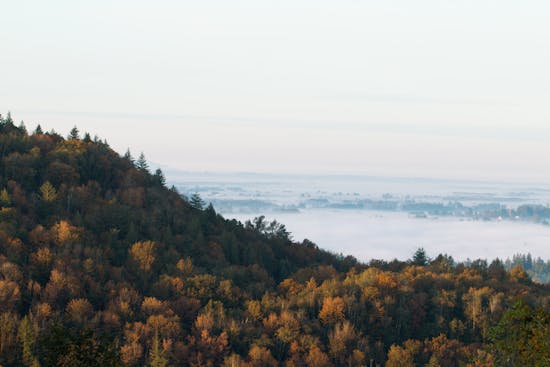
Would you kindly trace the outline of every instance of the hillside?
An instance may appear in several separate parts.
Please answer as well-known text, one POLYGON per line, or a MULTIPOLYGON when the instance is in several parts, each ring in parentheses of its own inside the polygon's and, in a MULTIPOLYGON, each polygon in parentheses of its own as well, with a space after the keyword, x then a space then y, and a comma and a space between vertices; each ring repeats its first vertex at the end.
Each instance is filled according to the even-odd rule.
POLYGON ((510 367, 548 362, 550 287, 533 282, 520 266, 507 272, 501 262, 457 264, 447 255, 428 260, 421 251, 409 263, 374 261, 367 265, 321 250, 311 241, 294 242, 282 223, 264 223, 262 218, 245 224, 224 219, 197 197, 185 198, 172 188, 167 188, 161 170, 151 173, 143 155, 135 160, 129 152, 121 157, 106 142, 73 129, 66 139, 53 132, 45 133, 40 127, 30 135, 23 126, 16 127, 10 116, 0 119, 0 366, 5 366, 246 366, 375 366, 452 365, 489 366, 505 361, 510 367), (512 337, 505 332, 518 323, 526 327, 512 337))

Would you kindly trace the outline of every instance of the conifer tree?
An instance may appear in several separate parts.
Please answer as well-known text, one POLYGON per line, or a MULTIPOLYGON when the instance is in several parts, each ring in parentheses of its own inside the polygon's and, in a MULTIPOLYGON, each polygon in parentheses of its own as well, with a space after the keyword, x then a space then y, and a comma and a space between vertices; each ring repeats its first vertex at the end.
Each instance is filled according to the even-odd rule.
POLYGON ((156 170, 154 176, 157 181, 161 186, 165 186, 166 182, 165 176, 164 175, 161 169, 160 168, 156 170))
POLYGON ((40 124, 38 124, 34 132, 35 135, 42 134, 43 134, 43 131, 40 124))
POLYGON ((4 118, 4 123, 8 126, 13 126, 13 120, 11 116, 11 112, 8 112, 5 119, 4 118))
POLYGON ((136 168, 137 168, 143 171, 147 171, 149 170, 149 166, 145 158, 145 156, 143 152, 142 152, 136 162, 136 168))
POLYGON ((191 197, 190 201, 190 205, 195 208, 201 210, 203 209, 206 203, 204 202, 198 193, 194 193, 191 197))
POLYGON ((27 130, 23 120, 21 120, 19 127, 18 127, 21 132, 26 134, 27 132, 27 130))
POLYGON ((134 163, 134 159, 132 155, 131 154, 130 149, 128 148, 123 157, 124 158, 133 164, 134 163))
POLYGON ((429 260, 425 251, 424 248, 418 248, 414 254, 412 260, 412 264, 415 265, 424 266, 428 264, 429 260))
POLYGON ((71 130, 68 136, 68 139, 73 140, 79 139, 79 131, 77 127, 75 125, 71 130))

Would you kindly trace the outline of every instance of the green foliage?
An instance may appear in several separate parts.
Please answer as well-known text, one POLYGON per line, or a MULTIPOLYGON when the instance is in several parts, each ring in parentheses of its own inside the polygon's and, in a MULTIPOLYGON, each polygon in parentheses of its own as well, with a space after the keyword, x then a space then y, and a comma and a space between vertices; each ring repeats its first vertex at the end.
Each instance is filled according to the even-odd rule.
POLYGON ((72 140, 76 140, 80 138, 79 135, 79 131, 77 127, 75 126, 74 126, 69 133, 68 138, 68 139, 72 140))
POLYGON ((165 186, 166 184, 166 180, 164 175, 161 169, 160 168, 155 171, 154 176, 155 181, 161 186, 165 186))
POLYGON ((135 164, 138 169, 142 171, 147 172, 149 171, 149 166, 145 158, 145 156, 143 152, 141 152, 139 157, 135 164))
POLYGON ((414 254, 411 263, 415 265, 422 266, 424 266, 428 264, 429 260, 425 251, 424 248, 418 248, 414 254))
POLYGON ((117 345, 105 337, 99 337, 89 330, 72 330, 59 325, 54 325, 41 337, 40 344, 43 367, 119 367, 123 367, 118 351, 117 345))
POLYGON ((494 344, 498 364, 512 367, 529 366, 537 367, 550 366, 550 311, 541 309, 534 310, 523 302, 518 301, 505 313, 497 325, 491 329, 490 337, 494 344))
POLYGON ((206 204, 202 199, 198 193, 194 193, 191 197, 189 202, 192 207, 199 210, 203 210, 206 204))

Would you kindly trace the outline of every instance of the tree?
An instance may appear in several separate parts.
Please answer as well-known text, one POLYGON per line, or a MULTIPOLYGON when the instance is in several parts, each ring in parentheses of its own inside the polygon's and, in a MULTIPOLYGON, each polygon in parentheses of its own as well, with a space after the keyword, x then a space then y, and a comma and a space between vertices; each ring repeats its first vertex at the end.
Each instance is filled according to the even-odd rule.
POLYGON ((166 358, 164 349, 162 348, 158 332, 156 329, 150 352, 150 358, 149 356, 150 361, 149 366, 152 367, 166 367, 168 364, 168 359, 166 358))
POLYGON ((204 202, 198 193, 194 193, 191 197, 189 204, 196 209, 203 210, 206 203, 204 202))
POLYGON ((541 367, 550 365, 550 311, 541 309, 534 310, 522 301, 517 301, 512 308, 505 313, 497 325, 491 329, 489 334, 494 346, 497 365, 503 365, 512 367, 529 366, 541 367))
POLYGON ((38 124, 34 132, 35 135, 38 135, 43 134, 43 131, 40 124, 38 124))
POLYGON ((93 314, 93 307, 87 299, 83 298, 78 298, 80 299, 75 299, 71 300, 67 306, 67 313, 71 320, 75 322, 80 325, 85 325, 89 320, 93 314))
POLYGON ((139 269, 145 272, 149 272, 150 271, 155 260, 155 250, 157 246, 156 242, 150 241, 141 241, 133 244, 129 251, 132 258, 138 265, 139 269))
POLYGON ((392 345, 388 352, 387 360, 385 366, 388 367, 413 367, 417 365, 414 362, 414 355, 416 351, 415 348, 404 348, 400 346, 396 345, 392 345))
POLYGON ((53 202, 57 197, 57 192, 56 190, 49 181, 46 181, 40 188, 41 197, 43 201, 48 202, 53 202))
POLYGON ((323 352, 316 346, 315 345, 310 348, 310 349, 307 356, 306 357, 306 362, 308 367, 331 367, 332 365, 327 355, 323 352))
POLYGON ((274 367, 278 366, 278 363, 267 348, 258 346, 254 344, 250 349, 248 354, 250 361, 251 367, 274 367))
POLYGON ((36 338, 35 331, 31 322, 28 316, 25 316, 21 321, 18 332, 18 337, 21 343, 22 354, 22 358, 23 364, 27 367, 38 367, 39 363, 37 358, 35 354, 35 350, 36 338))
POLYGON ((11 200, 8 192, 6 188, 5 188, 0 191, 0 206, 2 207, 6 207, 10 206, 11 202, 11 200))
POLYGON ((18 129, 22 132, 26 134, 27 132, 27 130, 23 120, 20 122, 20 126, 19 124, 18 129))
POLYGON ((160 168, 158 168, 155 172, 154 177, 156 181, 161 185, 159 186, 165 186, 166 182, 165 176, 160 168))
POLYGON ((429 262, 429 260, 424 249, 425 248, 418 248, 414 254, 411 262, 414 265, 422 266, 426 266, 429 262))
POLYGON ((137 168, 142 171, 147 172, 149 171, 149 166, 145 158, 145 156, 143 152, 141 152, 139 157, 137 161, 136 162, 136 168, 137 168))
POLYGON ((337 365, 345 365, 345 361, 352 353, 353 345, 356 345, 359 337, 353 326, 349 321, 345 320, 345 321, 335 325, 334 329, 329 333, 329 351, 332 358, 333 358, 337 365))
POLYGON ((72 140, 76 140, 80 138, 79 133, 79 131, 77 127, 75 125, 71 130, 68 136, 68 139, 72 140))
POLYGON ((323 324, 329 325, 333 325, 344 320, 344 300, 340 297, 326 297, 323 302, 322 308, 319 313, 319 318, 323 324))
POLYGON ((134 159, 131 153, 129 148, 128 148, 123 157, 123 158, 127 160, 133 164, 134 164, 134 159))

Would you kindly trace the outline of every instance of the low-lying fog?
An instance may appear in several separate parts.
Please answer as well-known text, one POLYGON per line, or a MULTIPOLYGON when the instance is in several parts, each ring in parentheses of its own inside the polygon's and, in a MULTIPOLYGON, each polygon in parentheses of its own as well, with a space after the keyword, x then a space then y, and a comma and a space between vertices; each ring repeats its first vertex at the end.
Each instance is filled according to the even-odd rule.
MULTIPOLYGON (((345 255, 350 254, 365 262, 373 258, 389 260, 395 258, 402 260, 409 259, 418 247, 424 247, 429 255, 433 257, 440 253, 446 253, 453 256, 456 260, 476 259, 511 258, 515 253, 529 254, 546 259, 550 259, 550 227, 532 223, 504 221, 482 221, 460 220, 456 218, 412 218, 407 213, 395 212, 378 212, 358 210, 305 210, 298 213, 280 213, 268 215, 267 219, 275 219, 284 224, 292 234, 295 240, 310 239, 322 248, 345 255)), ((228 214, 227 217, 233 217, 243 222, 255 216, 228 214)))
POLYGON ((322 248, 346 255, 352 255, 365 262, 374 258, 389 260, 395 258, 408 260, 418 247, 424 247, 431 257, 444 252, 459 260, 485 258, 489 260, 499 257, 503 260, 519 253, 550 260, 550 186, 538 184, 461 181, 428 179, 345 176, 295 176, 268 174, 240 174, 172 172, 169 176, 176 178, 174 183, 180 192, 188 196, 197 193, 207 202, 211 202, 216 210, 227 218, 235 218, 243 222, 261 215, 284 224, 298 242, 307 238, 322 248))

